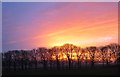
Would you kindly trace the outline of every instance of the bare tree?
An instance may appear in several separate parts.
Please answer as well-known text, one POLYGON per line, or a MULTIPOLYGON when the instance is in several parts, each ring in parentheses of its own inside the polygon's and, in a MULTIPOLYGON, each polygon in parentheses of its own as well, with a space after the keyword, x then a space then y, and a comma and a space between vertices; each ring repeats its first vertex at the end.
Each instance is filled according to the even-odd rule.
POLYGON ((43 68, 46 70, 47 69, 47 65, 48 55, 47 54, 49 53, 47 49, 48 48, 46 48, 42 47, 44 48, 38 48, 39 51, 41 55, 39 56, 41 56, 41 60, 43 64, 43 68))
POLYGON ((53 47, 52 50, 52 51, 55 56, 57 68, 59 71, 60 67, 60 63, 58 54, 60 50, 60 48, 56 46, 57 47, 53 47))
POLYGON ((50 69, 52 69, 53 61, 52 56, 54 52, 53 53, 52 49, 50 49, 48 50, 49 54, 49 61, 50 69))
POLYGON ((18 51, 16 49, 15 51, 11 51, 14 53, 12 55, 13 59, 12 57, 13 61, 13 65, 14 71, 16 71, 17 61, 17 53, 18 51))
POLYGON ((12 62, 11 55, 11 51, 9 51, 4 54, 5 56, 6 65, 8 70, 10 71, 11 69, 11 60, 12 62))
POLYGON ((77 65, 79 69, 81 66, 81 61, 80 60, 83 53, 83 49, 79 47, 75 48, 75 49, 77 56, 77 65))
POLYGON ((71 69, 71 62, 70 53, 69 44, 66 44, 62 46, 63 50, 67 57, 68 61, 69 69, 71 69))
POLYGON ((117 64, 120 65, 120 45, 115 43, 111 43, 110 46, 112 51, 115 53, 116 61, 117 64))
POLYGON ((32 59, 31 64, 32 62, 32 67, 36 69, 37 69, 38 65, 37 60, 36 54, 37 56, 37 49, 33 49, 31 55, 32 59))
POLYGON ((106 52, 105 54, 106 50, 106 47, 101 47, 101 51, 102 57, 102 61, 103 67, 106 59, 106 54, 105 56, 106 52))
POLYGON ((89 51, 91 59, 91 66, 94 67, 94 62, 95 64, 94 60, 95 56, 95 52, 97 48, 98 47, 88 47, 87 50, 89 51))

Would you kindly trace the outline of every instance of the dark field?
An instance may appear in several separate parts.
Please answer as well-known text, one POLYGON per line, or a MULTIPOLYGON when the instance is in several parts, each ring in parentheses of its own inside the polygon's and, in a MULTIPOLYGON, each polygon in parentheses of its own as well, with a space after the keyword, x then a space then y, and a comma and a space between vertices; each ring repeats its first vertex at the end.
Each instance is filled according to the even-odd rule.
POLYGON ((98 67, 90 68, 92 67, 83 67, 79 69, 69 69, 71 70, 67 69, 63 70, 64 69, 56 70, 58 69, 49 70, 37 69, 25 70, 19 71, 21 70, 15 70, 17 71, 11 70, 12 71, 3 70, 3 72, 2 76, 24 76, 22 75, 35 76, 36 75, 43 76, 58 75, 110 75, 119 76, 119 71, 120 73, 118 66, 113 65, 115 66, 98 67))

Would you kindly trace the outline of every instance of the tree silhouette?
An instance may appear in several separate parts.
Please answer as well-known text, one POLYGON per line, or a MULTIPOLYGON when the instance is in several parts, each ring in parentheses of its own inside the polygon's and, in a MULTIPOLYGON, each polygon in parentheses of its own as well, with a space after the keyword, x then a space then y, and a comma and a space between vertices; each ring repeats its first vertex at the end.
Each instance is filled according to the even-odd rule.
POLYGON ((106 62, 107 66, 109 66, 111 55, 111 51, 109 47, 110 46, 107 46, 106 57, 106 62))
POLYGON ((52 56, 54 52, 53 53, 52 49, 50 49, 48 50, 49 54, 49 61, 50 69, 52 69, 53 61, 52 56))
POLYGON ((110 45, 111 49, 115 54, 116 58, 116 62, 119 66, 120 64, 120 45, 115 43, 111 43, 110 45))
POLYGON ((83 53, 83 49, 82 49, 79 47, 75 48, 75 49, 77 56, 77 65, 79 69, 81 66, 81 61, 80 60, 83 53))
POLYGON ((82 55, 85 62, 85 66, 87 66, 88 60, 88 51, 85 47, 85 49, 83 49, 83 55, 82 55))
POLYGON ((33 49, 34 55, 33 57, 34 61, 35 67, 37 70, 38 64, 37 59, 36 55, 37 57, 37 49, 33 49))
POLYGON ((97 50, 95 52, 95 62, 101 63, 102 59, 102 55, 101 52, 100 47, 97 47, 97 50))
POLYGON ((43 47, 44 48, 39 48, 38 51, 39 49, 41 56, 40 54, 43 65, 43 69, 47 70, 45 69, 47 69, 47 65, 48 55, 47 56, 48 50, 47 49, 43 47))
POLYGON ((16 72, 17 68, 18 68, 22 70, 27 70, 29 66, 29 69, 35 68, 36 69, 42 66, 41 65, 41 63, 43 67, 42 68, 44 69, 48 69, 50 66, 50 69, 55 68, 59 69, 58 70, 62 68, 63 70, 66 65, 68 69, 77 68, 75 67, 79 68, 82 67, 83 62, 85 62, 86 66, 87 66, 89 62, 91 63, 91 67, 94 67, 95 62, 99 64, 101 61, 104 67, 105 63, 106 65, 107 66, 112 64, 110 63, 114 63, 115 65, 115 61, 119 66, 120 64, 120 45, 115 43, 111 43, 111 44, 103 46, 98 47, 92 46, 84 48, 84 49, 80 47, 76 46, 72 44, 65 44, 62 46, 56 46, 49 49, 45 48, 46 47, 41 47, 36 49, 30 50, 13 50, 6 52, 2 53, 3 68, 4 66, 5 68, 3 69, 11 70, 15 70, 16 72))
POLYGON ((91 66, 94 67, 94 64, 95 52, 97 49, 97 47, 88 47, 87 50, 89 51, 91 59, 91 66))
POLYGON ((69 70, 71 69, 71 57, 70 59, 71 53, 70 55, 71 51, 70 49, 71 49, 69 45, 70 44, 66 44, 62 46, 63 50, 66 55, 68 60, 69 70))
POLYGON ((21 70, 24 70, 25 58, 25 51, 23 50, 21 50, 21 62, 20 60, 21 66, 21 70))
POLYGON ((16 49, 15 51, 11 51, 13 52, 12 57, 13 55, 13 65, 14 71, 16 71, 17 61, 17 53, 18 51, 16 49))
POLYGON ((58 54, 60 50, 60 48, 58 47, 53 47, 52 49, 54 56, 55 54, 57 68, 59 71, 60 67, 60 63, 58 54))
POLYGON ((102 47, 101 50, 102 57, 102 61, 103 67, 106 59, 105 55, 106 56, 105 54, 106 50, 105 52, 106 48, 107 47, 102 47))
POLYGON ((11 51, 9 51, 5 54, 6 56, 6 61, 8 69, 9 71, 11 68, 11 61, 12 63, 11 55, 11 51))
POLYGON ((34 54, 33 50, 29 50, 28 53, 28 69, 31 69, 33 66, 32 67, 34 58, 34 54))

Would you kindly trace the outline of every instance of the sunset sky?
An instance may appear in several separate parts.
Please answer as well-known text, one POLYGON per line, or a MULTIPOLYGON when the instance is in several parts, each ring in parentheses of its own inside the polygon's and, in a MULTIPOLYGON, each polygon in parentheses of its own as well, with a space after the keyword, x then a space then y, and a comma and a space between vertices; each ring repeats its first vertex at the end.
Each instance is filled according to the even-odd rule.
POLYGON ((45 47, 49 48, 54 46, 58 46, 62 45, 66 43, 71 43, 75 45, 83 47, 90 46, 99 46, 108 44, 113 43, 117 43, 118 41, 118 3, 116 2, 65 2, 36 2, 38 3, 32 2, 33 3, 26 2, 18 3, 14 3, 10 2, 12 3, 3 3, 2 6, 2 25, 3 23, 2 30, 2 41, 3 51, 18 49, 31 49, 39 47, 45 47))

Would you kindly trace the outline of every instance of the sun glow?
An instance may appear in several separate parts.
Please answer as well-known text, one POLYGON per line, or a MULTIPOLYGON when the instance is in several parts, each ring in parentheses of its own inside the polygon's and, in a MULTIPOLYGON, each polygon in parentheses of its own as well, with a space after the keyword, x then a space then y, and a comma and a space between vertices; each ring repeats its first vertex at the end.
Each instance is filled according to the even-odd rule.
MULTIPOLYGON (((69 35, 64 35, 62 34, 60 35, 53 36, 48 39, 51 41, 48 41, 49 46, 53 47, 56 46, 61 46, 67 43, 69 43, 79 46, 83 47, 83 43, 79 40, 77 39, 80 37, 76 36, 78 37, 71 35, 67 34, 69 35)), ((82 38, 81 39, 82 41, 82 38)))

